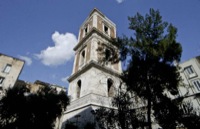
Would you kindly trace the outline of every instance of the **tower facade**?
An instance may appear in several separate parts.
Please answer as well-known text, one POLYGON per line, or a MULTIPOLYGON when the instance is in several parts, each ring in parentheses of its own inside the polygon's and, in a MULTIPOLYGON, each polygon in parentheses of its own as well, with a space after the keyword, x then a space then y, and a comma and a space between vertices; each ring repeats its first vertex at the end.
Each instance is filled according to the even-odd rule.
POLYGON ((114 56, 118 55, 118 49, 112 43, 112 39, 116 37, 116 25, 97 9, 94 9, 86 19, 81 26, 79 31, 78 44, 74 47, 75 55, 74 64, 72 74, 68 79, 69 83, 68 94, 71 98, 71 102, 63 116, 62 120, 63 124, 68 121, 78 124, 82 129, 87 122, 93 122, 93 117, 90 111, 101 107, 105 107, 110 108, 112 107, 111 102, 112 97, 115 95, 119 85, 120 85, 120 80, 119 78, 122 71, 121 66, 121 62, 112 62, 111 60, 114 56))

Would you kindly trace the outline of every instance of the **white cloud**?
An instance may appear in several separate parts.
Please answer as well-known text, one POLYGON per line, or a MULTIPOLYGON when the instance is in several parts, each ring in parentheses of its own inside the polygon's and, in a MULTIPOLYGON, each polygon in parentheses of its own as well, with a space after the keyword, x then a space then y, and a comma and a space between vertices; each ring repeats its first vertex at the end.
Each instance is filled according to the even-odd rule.
POLYGON ((77 39, 75 35, 71 33, 60 34, 60 33, 56 31, 56 32, 52 34, 52 39, 55 45, 56 46, 49 46, 44 50, 41 51, 40 54, 36 54, 37 58, 41 60, 44 65, 51 66, 57 66, 65 63, 71 59, 74 55, 74 53, 73 49, 77 42, 77 39))
POLYGON ((23 60, 24 60, 27 65, 30 66, 32 63, 32 59, 26 56, 21 56, 19 55, 18 57, 23 60))
POLYGON ((125 1, 126 0, 115 0, 119 3, 121 3, 125 1))
POLYGON ((67 83, 68 83, 68 80, 66 80, 70 77, 69 76, 61 78, 61 81, 67 83))

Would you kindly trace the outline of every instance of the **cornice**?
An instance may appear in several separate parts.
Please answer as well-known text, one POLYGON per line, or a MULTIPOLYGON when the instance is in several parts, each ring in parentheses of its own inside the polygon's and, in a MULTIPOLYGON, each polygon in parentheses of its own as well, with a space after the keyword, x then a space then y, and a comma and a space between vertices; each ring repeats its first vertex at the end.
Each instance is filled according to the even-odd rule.
POLYGON ((25 63, 25 60, 22 60, 22 59, 11 56, 1 53, 0 52, 0 56, 5 56, 9 58, 11 58, 15 60, 21 61, 21 62, 25 63))
POLYGON ((82 41, 81 39, 78 44, 75 46, 73 50, 76 51, 85 41, 91 37, 91 35, 95 33, 99 35, 103 38, 104 38, 110 42, 112 42, 112 39, 108 36, 107 36, 96 28, 94 26, 83 39, 82 37, 82 41))
POLYGON ((71 82, 72 81, 79 76, 85 72, 93 67, 94 68, 96 68, 106 73, 119 77, 121 77, 121 74, 109 68, 103 66, 94 61, 91 61, 75 73, 68 78, 68 81, 71 82))

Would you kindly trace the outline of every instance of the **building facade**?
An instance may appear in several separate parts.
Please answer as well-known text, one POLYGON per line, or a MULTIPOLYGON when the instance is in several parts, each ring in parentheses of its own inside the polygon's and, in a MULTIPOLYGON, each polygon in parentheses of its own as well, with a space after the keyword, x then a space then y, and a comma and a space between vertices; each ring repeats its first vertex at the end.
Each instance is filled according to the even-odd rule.
POLYGON ((4 94, 3 93, 4 90, 10 88, 8 87, 13 87, 21 72, 23 68, 25 62, 22 60, 12 57, 5 55, 0 53, 0 94, 4 94))
POLYGON ((180 74, 183 80, 183 86, 180 85, 179 89, 180 91, 180 96, 184 97, 184 102, 191 102, 196 110, 198 110, 200 106, 200 96, 199 98, 200 92, 200 56, 196 56, 198 57, 192 58, 186 61, 179 64, 180 68, 180 74))
POLYGON ((94 118, 90 111, 98 108, 103 107, 112 108, 111 99, 116 93, 117 89, 120 84, 120 80, 119 78, 122 72, 121 66, 121 62, 111 62, 112 56, 119 53, 116 47, 112 43, 112 39, 116 37, 116 25, 97 9, 94 9, 86 19, 81 26, 79 31, 78 44, 74 47, 75 55, 74 64, 72 74, 68 79, 69 83, 68 94, 71 98, 71 102, 67 109, 64 113, 62 120, 62 128, 64 128, 65 123, 69 121, 69 122, 73 122, 81 127, 82 129, 87 122, 93 122, 94 118))
MULTIPOLYGON (((116 38, 116 25, 97 9, 93 9, 89 15, 80 27, 78 39, 78 44, 74 47, 75 55, 73 69, 71 76, 68 78, 69 84, 68 90, 68 94, 71 98, 70 104, 60 120, 59 128, 63 129, 67 122, 71 122, 80 127, 78 128, 83 128, 86 123, 94 121, 94 117, 91 112, 91 111, 101 107, 113 108, 111 102, 112 97, 116 94, 119 87, 121 85, 120 76, 122 72, 121 66, 121 62, 114 62, 110 61, 113 57, 113 55, 119 54, 118 50, 115 45, 112 44, 112 39, 116 38)), ((180 96, 171 96, 175 99, 178 97, 184 97, 184 102, 192 102, 194 108, 199 109, 200 104, 200 100, 198 96, 200 93, 200 56, 199 56, 179 64, 180 68, 180 74, 183 80, 179 87, 180 96)), ((155 129, 161 128, 152 117, 152 128, 155 129)), ((144 103, 135 108, 142 108, 146 106, 145 101, 144 103)))
POLYGON ((62 91, 65 92, 67 91, 66 87, 61 86, 53 84, 48 83, 43 81, 37 80, 33 83, 31 82, 27 82, 22 80, 18 80, 17 79, 16 84, 15 86, 22 85, 20 86, 25 86, 29 89, 31 93, 35 93, 39 91, 41 88, 48 87, 52 89, 55 89, 58 93, 62 91))

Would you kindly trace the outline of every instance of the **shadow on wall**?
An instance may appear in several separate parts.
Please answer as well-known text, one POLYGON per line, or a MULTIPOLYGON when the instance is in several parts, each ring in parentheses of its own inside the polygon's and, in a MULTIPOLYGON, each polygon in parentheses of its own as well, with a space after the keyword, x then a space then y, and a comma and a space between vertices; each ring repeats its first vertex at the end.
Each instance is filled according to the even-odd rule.
MULTIPOLYGON (((93 124, 97 125, 97 123, 95 123, 95 118, 93 114, 90 112, 93 110, 95 110, 90 106, 79 112, 78 113, 78 109, 76 114, 75 112, 75 116, 74 114, 73 117, 67 120, 62 123, 61 129, 70 129, 74 128, 73 129, 77 129, 77 128, 75 128, 77 126, 78 128, 78 129, 84 129, 84 128, 86 125, 87 124, 93 124), (69 124, 71 128, 65 128, 66 123, 68 126, 69 124), (75 127, 73 128, 72 126, 73 126, 75 127)), ((71 112, 68 113, 64 115, 71 115, 69 114, 73 112, 71 112)), ((94 128, 97 129, 98 129, 98 127, 94 128)))

